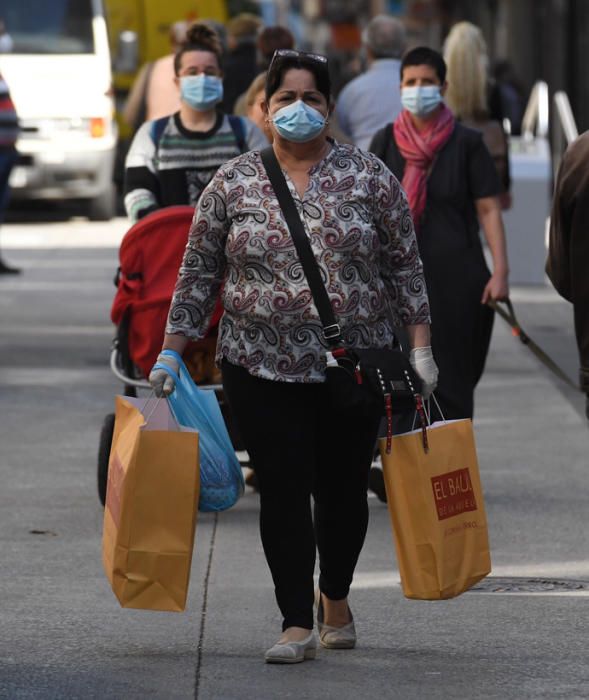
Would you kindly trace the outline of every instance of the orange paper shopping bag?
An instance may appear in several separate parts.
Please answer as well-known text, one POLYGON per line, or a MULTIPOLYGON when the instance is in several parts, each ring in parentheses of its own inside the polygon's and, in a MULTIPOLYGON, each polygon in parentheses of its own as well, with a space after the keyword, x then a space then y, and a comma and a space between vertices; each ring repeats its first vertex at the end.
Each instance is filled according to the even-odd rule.
POLYGON ((388 504, 392 523, 403 592, 407 598, 434 600, 452 598, 464 592, 490 573, 491 567, 487 522, 480 479, 472 423, 469 419, 434 424, 427 429, 429 452, 424 451, 421 430, 393 437, 392 452, 386 455, 385 440, 381 440, 381 452, 388 504))
POLYGON ((199 496, 198 434, 176 425, 165 399, 140 400, 117 396, 115 426, 110 458, 103 533, 103 565, 114 592, 122 607, 181 612, 185 608, 189 581, 199 496))

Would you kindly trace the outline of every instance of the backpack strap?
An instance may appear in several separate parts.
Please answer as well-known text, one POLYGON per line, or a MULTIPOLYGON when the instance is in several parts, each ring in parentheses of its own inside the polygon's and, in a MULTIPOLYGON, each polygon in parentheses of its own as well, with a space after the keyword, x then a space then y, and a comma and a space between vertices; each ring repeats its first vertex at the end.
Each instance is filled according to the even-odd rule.
POLYGON ((169 120, 169 116, 165 116, 151 122, 150 132, 150 136, 157 150, 160 140, 169 120))
POLYGON ((233 115, 228 115, 229 122, 234 134, 240 153, 244 153, 249 150, 247 146, 245 128, 243 119, 239 116, 233 115))

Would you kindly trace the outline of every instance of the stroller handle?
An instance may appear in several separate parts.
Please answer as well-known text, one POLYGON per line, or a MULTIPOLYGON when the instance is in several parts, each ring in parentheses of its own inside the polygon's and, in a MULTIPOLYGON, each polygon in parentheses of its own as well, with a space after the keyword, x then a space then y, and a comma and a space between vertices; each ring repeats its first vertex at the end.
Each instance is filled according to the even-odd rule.
POLYGON ((121 368, 119 363, 120 355, 118 350, 116 347, 112 349, 110 359, 110 367, 113 374, 118 380, 127 385, 143 389, 151 389, 151 386, 147 380, 143 379, 137 379, 127 376, 121 368))
MULTIPOLYGON (((130 386, 141 389, 151 390, 152 388, 149 382, 145 379, 137 379, 127 376, 120 366, 120 354, 117 348, 115 347, 111 350, 110 363, 110 368, 115 377, 124 384, 130 386)), ((198 387, 204 390, 210 390, 218 392, 223 388, 221 384, 211 384, 205 385, 203 384, 198 387)))

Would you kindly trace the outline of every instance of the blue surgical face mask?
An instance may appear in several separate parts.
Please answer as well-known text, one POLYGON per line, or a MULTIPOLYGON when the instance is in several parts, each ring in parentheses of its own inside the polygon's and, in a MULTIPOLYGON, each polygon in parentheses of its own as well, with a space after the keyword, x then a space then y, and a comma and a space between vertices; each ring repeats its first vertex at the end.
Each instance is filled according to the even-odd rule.
POLYGON ((302 143, 310 141, 317 137, 325 127, 327 123, 327 119, 318 111, 300 100, 296 101, 278 110, 272 117, 272 121, 279 135, 290 141, 298 143, 302 143))
POLYGON ((201 74, 194 76, 193 75, 180 77, 180 82, 181 100, 194 109, 200 111, 205 111, 211 109, 223 99, 223 84, 220 78, 216 76, 201 74))
POLYGON ((436 85, 428 86, 416 86, 403 88, 401 92, 401 100, 403 107, 416 116, 420 117, 424 117, 430 114, 439 106, 442 101, 442 96, 440 92, 440 87, 436 85))

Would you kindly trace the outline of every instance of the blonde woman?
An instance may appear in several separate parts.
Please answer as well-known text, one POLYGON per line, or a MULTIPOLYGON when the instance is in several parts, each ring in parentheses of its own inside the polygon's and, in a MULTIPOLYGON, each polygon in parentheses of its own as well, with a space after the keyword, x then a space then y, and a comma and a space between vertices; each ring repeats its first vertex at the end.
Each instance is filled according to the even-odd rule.
POLYGON ((511 201, 509 192, 511 184, 510 179, 507 138, 502 126, 503 116, 500 107, 500 99, 495 99, 495 85, 489 82, 488 73, 489 60, 485 41, 480 29, 472 23, 464 21, 453 26, 444 44, 444 57, 447 67, 448 88, 445 97, 445 102, 458 120, 482 132, 483 139, 492 156, 503 187, 500 199, 503 210, 510 207, 511 201))
POLYGON ((246 115, 264 134, 270 143, 272 140, 272 133, 267 123, 267 119, 263 109, 263 105, 265 101, 265 95, 266 71, 256 77, 245 94, 246 115))
POLYGON ((486 44, 479 28, 469 22, 464 21, 453 26, 444 44, 444 57, 447 67, 448 88, 445 97, 447 105, 459 120, 488 118, 487 81, 488 56, 486 44))

